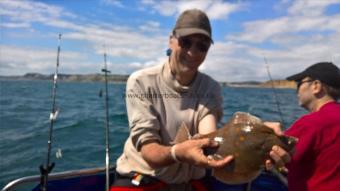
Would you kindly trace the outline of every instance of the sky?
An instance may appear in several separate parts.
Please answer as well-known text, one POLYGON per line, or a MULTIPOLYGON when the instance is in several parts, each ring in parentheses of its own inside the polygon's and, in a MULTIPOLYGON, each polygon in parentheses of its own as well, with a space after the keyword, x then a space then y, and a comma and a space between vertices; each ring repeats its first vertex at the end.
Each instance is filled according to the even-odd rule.
POLYGON ((62 34, 59 72, 67 74, 87 74, 100 73, 104 60, 103 53, 107 53, 108 69, 114 74, 130 74, 139 69, 163 63, 167 58, 165 53, 168 46, 169 36, 180 13, 187 9, 197 8, 206 12, 211 22, 214 42, 209 51, 206 60, 200 67, 200 71, 206 73, 219 81, 268 81, 267 65, 273 79, 283 79, 288 76, 300 72, 314 63, 325 61, 331 61, 340 68, 340 0, 193 0, 179 1, 157 0, 142 0, 138 1, 130 0, 54 0, 34 1, 0 0, 0 75, 23 75, 30 72, 46 74, 51 74, 55 71, 59 33, 62 34), (265 65, 264 57, 268 61, 265 65))

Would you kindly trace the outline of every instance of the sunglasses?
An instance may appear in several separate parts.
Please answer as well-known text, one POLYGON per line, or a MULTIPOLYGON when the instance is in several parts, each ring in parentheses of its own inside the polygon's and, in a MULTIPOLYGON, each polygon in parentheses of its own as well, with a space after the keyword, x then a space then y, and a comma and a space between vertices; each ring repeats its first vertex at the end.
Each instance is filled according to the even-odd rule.
POLYGON ((209 44, 208 40, 196 41, 191 40, 190 38, 182 37, 178 39, 179 43, 180 46, 185 49, 190 49, 194 44, 198 51, 200 51, 201 53, 205 53, 209 50, 210 46, 210 42, 209 44))
POLYGON ((300 86, 304 83, 315 81, 316 80, 311 79, 309 80, 301 81, 303 80, 299 81, 296 82, 297 86, 297 90, 299 90, 300 86))

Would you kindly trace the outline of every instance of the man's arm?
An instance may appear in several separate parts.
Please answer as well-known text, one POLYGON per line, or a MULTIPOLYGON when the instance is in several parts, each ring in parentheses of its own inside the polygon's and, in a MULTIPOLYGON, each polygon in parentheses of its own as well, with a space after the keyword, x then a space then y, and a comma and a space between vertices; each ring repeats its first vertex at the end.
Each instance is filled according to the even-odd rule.
POLYGON ((209 114, 205 116, 200 122, 198 126, 198 130, 199 134, 205 135, 203 134, 208 134, 217 130, 217 124, 215 116, 213 114, 209 114))
MULTIPOLYGON (((195 139, 176 144, 175 153, 176 157, 179 161, 203 167, 212 168, 217 168, 225 166, 229 162, 234 158, 232 156, 228 156, 221 160, 215 160, 207 158, 203 153, 203 148, 210 147, 218 147, 218 143, 215 142, 206 138, 204 139, 195 139)), ((176 162, 171 155, 171 147, 162 145, 157 142, 152 142, 142 146, 141 151, 143 157, 148 163, 151 167, 155 168, 159 168, 170 165, 176 162)), ((199 124, 198 129, 200 134, 207 134, 216 130, 216 120, 213 114, 209 114, 202 119, 199 124)))
MULTIPOLYGON (((177 159, 181 162, 188 163, 190 164, 208 168, 217 168, 225 166, 229 162, 234 158, 230 156, 226 157, 222 160, 215 160, 209 158, 203 154, 203 148, 210 147, 217 147, 219 143, 212 141, 207 138, 203 139, 198 139, 188 140, 182 143, 176 144, 175 154, 177 159)), ((171 146, 165 146, 155 142, 149 143, 142 146, 141 150, 142 156, 147 163, 153 168, 159 168, 163 167, 168 166, 176 162, 171 155, 171 146)))

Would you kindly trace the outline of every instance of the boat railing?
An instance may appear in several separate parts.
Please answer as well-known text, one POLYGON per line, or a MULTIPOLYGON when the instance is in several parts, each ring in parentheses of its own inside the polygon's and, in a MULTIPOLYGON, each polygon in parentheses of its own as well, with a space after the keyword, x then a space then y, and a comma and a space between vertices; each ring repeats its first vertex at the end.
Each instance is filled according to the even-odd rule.
MULTIPOLYGON (((100 173, 104 173, 106 168, 104 167, 96 167, 98 168, 93 168, 77 170, 74 170, 59 172, 49 174, 49 180, 57 180, 70 178, 82 176, 95 175, 100 173)), ((33 176, 29 176, 20 178, 12 181, 5 186, 2 190, 3 191, 11 191, 18 187, 19 186, 26 184, 37 182, 37 184, 39 183, 41 176, 39 175, 35 175, 33 176)))

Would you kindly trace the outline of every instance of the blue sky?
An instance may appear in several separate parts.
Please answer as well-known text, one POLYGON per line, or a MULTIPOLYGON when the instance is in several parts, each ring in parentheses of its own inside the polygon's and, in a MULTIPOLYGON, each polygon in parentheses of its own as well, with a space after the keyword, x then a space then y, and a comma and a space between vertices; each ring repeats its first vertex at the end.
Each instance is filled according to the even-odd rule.
POLYGON ((79 74, 99 73, 103 65, 103 51, 108 53, 108 67, 114 74, 129 74, 139 69, 162 63, 166 59, 165 52, 167 46, 169 35, 179 14, 184 10, 191 8, 198 8, 205 11, 210 18, 213 29, 214 44, 209 51, 207 58, 199 69, 220 81, 244 81, 249 80, 264 81, 268 79, 263 57, 267 58, 273 79, 281 79, 287 76, 301 71, 311 64, 322 61, 332 61, 340 67, 340 0, 254 0, 250 1, 234 0, 225 1, 217 0, 171 1, 142 0, 138 1, 128 0, 124 1, 112 0, 56 0, 34 1, 0 0, 0 43, 0 75, 20 75, 30 72, 49 74, 54 72, 58 39, 58 34, 62 32, 60 73, 79 74))

